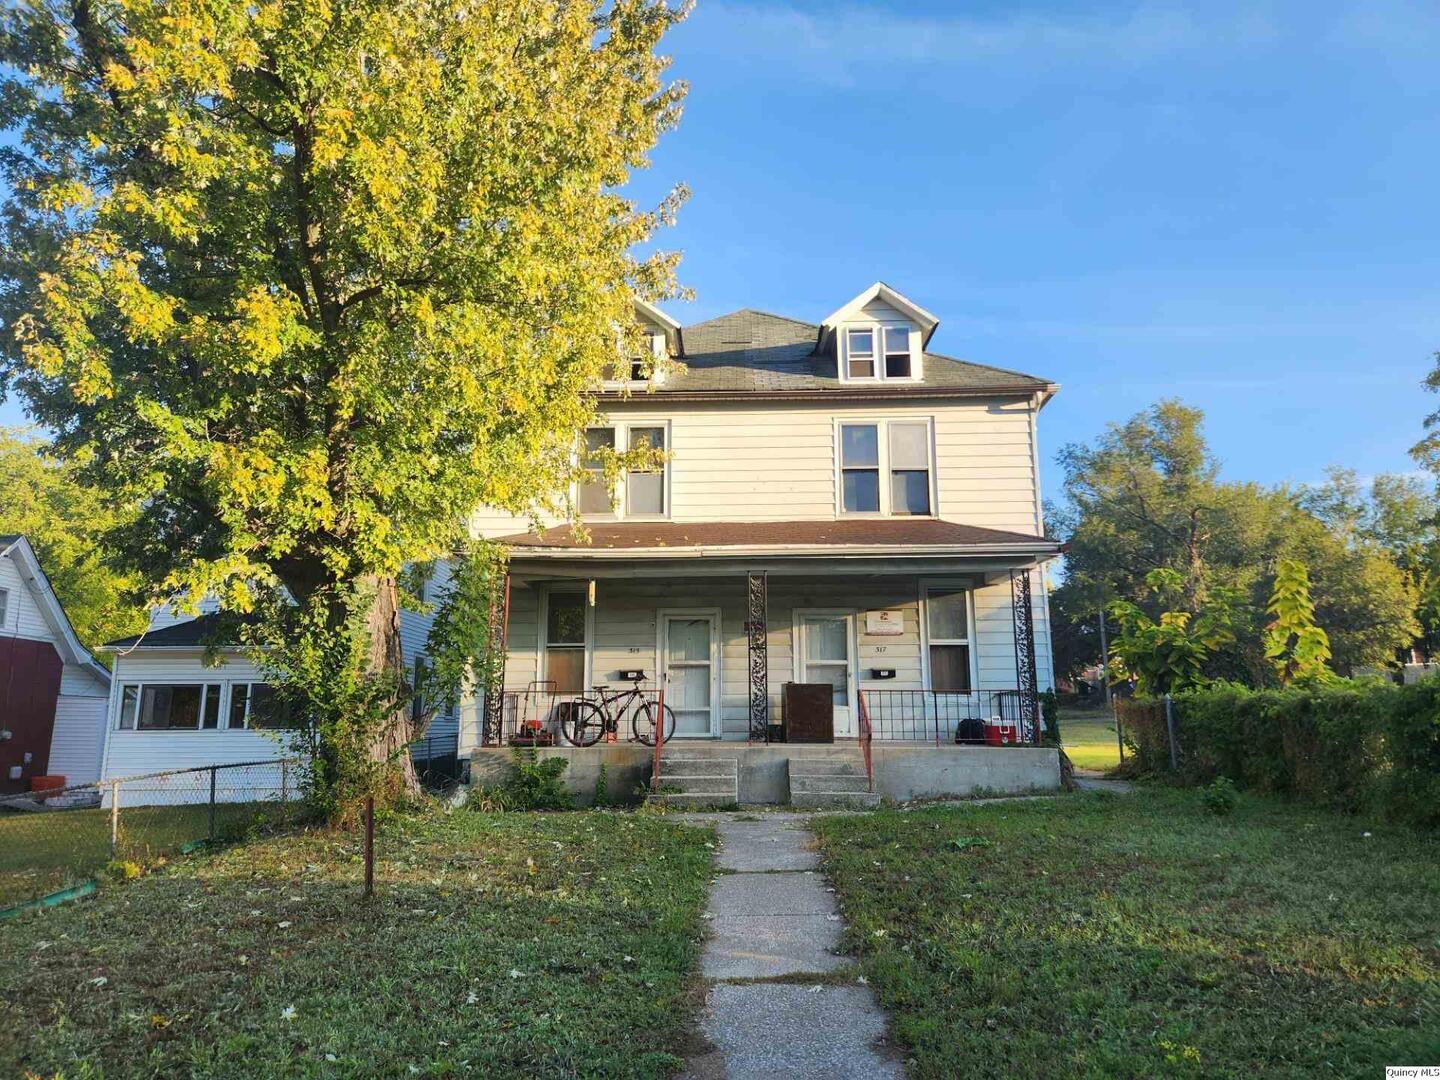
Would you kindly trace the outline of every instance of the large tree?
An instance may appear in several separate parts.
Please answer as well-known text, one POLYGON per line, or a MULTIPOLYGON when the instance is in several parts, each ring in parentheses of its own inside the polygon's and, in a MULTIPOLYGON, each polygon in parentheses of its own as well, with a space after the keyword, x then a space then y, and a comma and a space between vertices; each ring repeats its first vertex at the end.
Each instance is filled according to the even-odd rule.
POLYGON ((656 45, 681 14, 660 0, 35 0, 4 12, 0 120, 20 137, 2 156, 8 185, 3 258, 4 375, 87 478, 134 515, 114 544, 159 595, 218 596, 227 609, 262 613, 254 639, 321 727, 321 773, 350 769, 342 741, 373 766, 370 775, 413 783, 404 749, 412 735, 397 628, 397 576, 405 564, 451 554, 478 504, 529 512, 566 486, 577 436, 594 412, 589 392, 616 351, 638 346, 632 297, 662 298, 673 290, 674 256, 634 254, 679 203, 679 190, 654 210, 637 209, 619 190, 678 116, 684 87, 667 83, 656 45))
POLYGON ((101 492, 77 480, 77 468, 50 455, 44 442, 22 429, 0 429, 0 533, 23 533, 36 551, 46 575, 82 642, 90 649, 116 637, 142 631, 149 621, 144 606, 134 601, 138 581, 113 569, 105 535, 120 522, 101 492))
MULTIPOLYGON (((1208 653, 1202 674, 1259 683, 1274 678, 1265 654, 1264 629, 1279 559, 1296 559, 1308 567, 1317 623, 1329 636, 1335 668, 1343 673, 1387 664, 1415 632, 1416 592, 1397 560, 1374 531, 1346 526, 1333 505, 1351 506, 1360 496, 1345 492, 1296 491, 1252 483, 1222 481, 1203 435, 1203 413, 1174 401, 1163 401, 1123 423, 1113 424, 1094 444, 1066 446, 1061 452, 1065 501, 1055 519, 1069 542, 1064 579, 1053 609, 1074 623, 1094 623, 1102 604, 1139 599, 1146 616, 1157 619, 1163 614, 1145 580, 1156 569, 1179 575, 1177 610, 1199 615, 1209 590, 1222 587, 1242 598, 1232 612, 1233 639, 1208 653)), ((1056 632, 1070 644, 1069 663, 1080 667, 1099 658, 1095 633, 1070 632, 1062 625, 1056 632)), ((1393 530, 1404 531, 1403 514, 1392 506, 1393 530)))

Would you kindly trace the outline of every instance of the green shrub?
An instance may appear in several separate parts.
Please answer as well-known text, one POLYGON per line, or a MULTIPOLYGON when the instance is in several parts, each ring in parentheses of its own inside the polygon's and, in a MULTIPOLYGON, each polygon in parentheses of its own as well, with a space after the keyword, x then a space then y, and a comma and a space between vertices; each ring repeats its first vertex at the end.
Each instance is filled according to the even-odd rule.
POLYGON ((488 811, 567 810, 574 807, 572 796, 559 780, 568 765, 566 759, 559 757, 540 759, 535 747, 511 749, 513 773, 503 784, 478 788, 466 800, 467 808, 488 811))
POLYGON ((608 784, 608 770, 607 763, 602 761, 598 767, 593 800, 593 806, 602 807, 608 805, 609 801, 608 784))
POLYGON ((1202 791, 1202 802, 1207 811, 1217 816, 1227 816, 1233 812, 1238 798, 1234 784, 1228 778, 1223 776, 1218 778, 1202 791))
MULTIPOLYGON (((1179 781, 1206 786, 1221 777, 1246 790, 1295 797, 1343 812, 1376 811, 1395 819, 1431 826, 1440 825, 1440 679, 1399 687, 1376 680, 1335 680, 1328 683, 1258 691, 1232 684, 1218 684, 1176 695, 1173 700, 1179 781)), ((1163 701, 1133 701, 1121 705, 1123 733, 1139 773, 1169 774, 1171 770, 1163 701)))
POLYGON ((1042 741, 1043 745, 1058 747, 1062 746, 1059 724, 1060 700, 1055 690, 1051 689, 1039 693, 1041 713, 1043 724, 1042 741))

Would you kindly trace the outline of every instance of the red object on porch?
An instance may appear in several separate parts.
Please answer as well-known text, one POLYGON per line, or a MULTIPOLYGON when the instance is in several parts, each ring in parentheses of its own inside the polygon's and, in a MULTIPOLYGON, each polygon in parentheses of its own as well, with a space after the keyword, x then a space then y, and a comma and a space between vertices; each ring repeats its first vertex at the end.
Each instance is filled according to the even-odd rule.
POLYGON ((63 789, 66 784, 66 777, 62 775, 44 775, 31 777, 31 791, 46 791, 63 789))
POLYGON ((1019 724, 1009 721, 987 720, 985 724, 986 743, 993 746, 1016 745, 1019 741, 1019 724))

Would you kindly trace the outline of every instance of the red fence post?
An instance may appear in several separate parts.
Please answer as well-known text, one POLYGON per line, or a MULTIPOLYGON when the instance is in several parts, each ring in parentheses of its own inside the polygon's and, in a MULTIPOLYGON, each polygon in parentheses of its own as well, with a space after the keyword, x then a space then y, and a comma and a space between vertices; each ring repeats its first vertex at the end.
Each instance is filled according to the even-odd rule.
POLYGON ((659 794, 661 775, 662 750, 665 737, 665 694, 662 674, 658 692, 657 709, 657 717, 653 757, 652 782, 652 792, 659 794))

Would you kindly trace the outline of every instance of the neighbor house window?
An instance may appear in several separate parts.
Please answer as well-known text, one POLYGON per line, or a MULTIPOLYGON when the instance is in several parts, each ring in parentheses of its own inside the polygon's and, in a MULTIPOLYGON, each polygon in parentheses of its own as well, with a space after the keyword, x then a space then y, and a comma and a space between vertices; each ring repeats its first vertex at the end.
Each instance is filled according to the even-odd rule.
POLYGON ((602 462, 603 452, 615 449, 615 429, 610 427, 588 429, 585 434, 585 462, 586 478, 580 482, 578 496, 578 508, 582 514, 603 515, 610 514, 614 512, 613 497, 605 479, 602 462))
POLYGON ((846 333, 848 375, 852 378, 874 378, 876 373, 875 362, 875 330, 870 328, 863 329, 849 329, 846 333))
MULTIPOLYGON (((630 469, 626 475, 626 514, 633 516, 637 515, 650 516, 662 515, 666 512, 665 499, 665 465, 652 469, 630 469)), ((628 429, 628 449, 665 451, 665 430, 663 426, 647 427, 634 426, 628 429)))
POLYGON ((962 588, 932 586, 926 589, 925 599, 930 689, 937 691, 969 691, 971 687, 970 669, 969 592, 962 588))
POLYGON ((573 591, 553 591, 548 595, 545 625, 545 664, 544 679, 551 684, 556 692, 572 694, 584 691, 586 647, 586 594, 573 591))
POLYGON ((248 728, 253 730, 268 729, 288 729, 296 726, 288 710, 276 695, 273 687, 264 683, 232 683, 228 725, 230 729, 248 728))
POLYGON ((908 379, 911 375, 910 330, 906 327, 887 327, 883 329, 884 349, 884 374, 887 379, 908 379))
POLYGON ((118 727, 123 730, 213 730, 219 728, 221 685, 217 684, 147 684, 123 686, 118 727))
POLYGON ((5 589, 0 589, 0 629, 5 626, 8 613, 9 595, 9 591, 5 589))
POLYGON ((927 516, 933 513, 932 494, 931 430, 929 421, 890 420, 839 424, 840 510, 847 514, 875 513, 902 516, 927 516))

